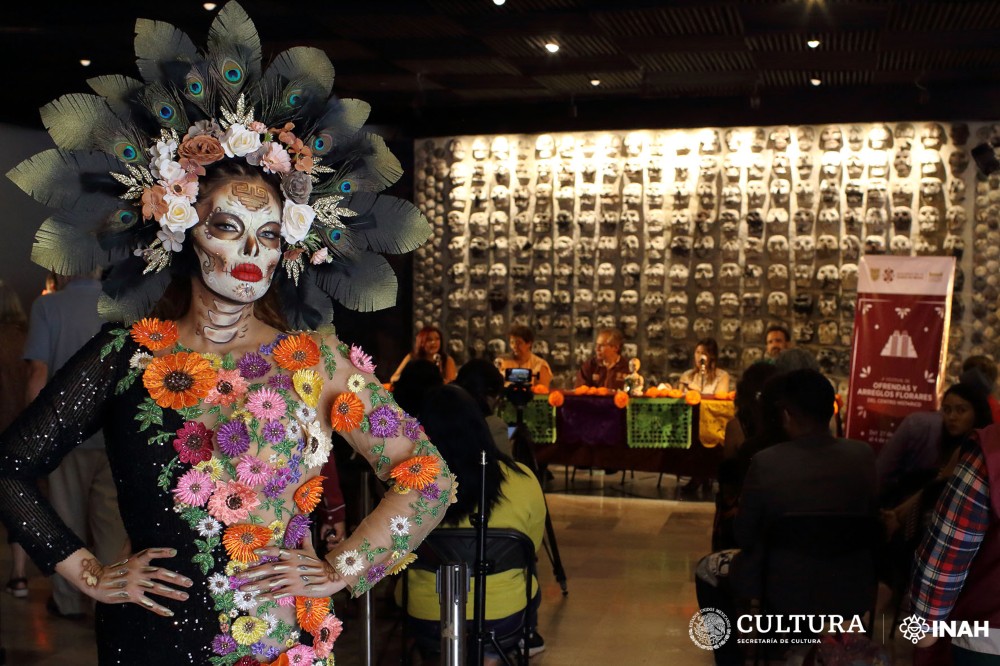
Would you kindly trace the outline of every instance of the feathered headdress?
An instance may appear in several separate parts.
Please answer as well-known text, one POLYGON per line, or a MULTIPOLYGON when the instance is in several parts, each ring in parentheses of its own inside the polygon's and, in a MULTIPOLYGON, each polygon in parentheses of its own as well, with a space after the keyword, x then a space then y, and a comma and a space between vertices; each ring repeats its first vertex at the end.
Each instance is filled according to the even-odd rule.
POLYGON ((32 197, 58 211, 44 221, 36 234, 31 260, 60 274, 77 274, 109 267, 99 311, 105 318, 132 321, 147 315, 168 284, 172 254, 182 249, 185 231, 199 221, 193 206, 204 167, 222 160, 241 160, 279 176, 285 201, 282 220, 283 260, 271 288, 282 289, 281 300, 291 326, 312 328, 332 318, 331 298, 354 310, 371 311, 394 305, 397 285, 392 268, 379 252, 400 254, 416 249, 430 236, 430 225, 414 205, 379 193, 402 177, 402 168, 381 137, 364 130, 370 107, 364 101, 332 97, 334 67, 322 50, 297 46, 281 53, 262 71, 260 38, 250 18, 235 1, 221 8, 210 29, 207 50, 200 53, 187 35, 168 23, 141 19, 136 22, 135 50, 141 80, 121 75, 100 76, 87 82, 96 94, 68 94, 41 108, 42 119, 57 147, 34 155, 10 171, 7 176, 32 197))

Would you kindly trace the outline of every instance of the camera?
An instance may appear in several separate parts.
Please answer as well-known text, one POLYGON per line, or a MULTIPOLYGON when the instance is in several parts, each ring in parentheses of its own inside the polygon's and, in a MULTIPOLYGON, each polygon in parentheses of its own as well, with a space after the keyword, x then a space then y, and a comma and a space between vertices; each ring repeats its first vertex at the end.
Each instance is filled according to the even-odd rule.
POLYGON ((507 368, 505 371, 505 381, 513 385, 530 387, 532 382, 532 374, 530 368, 507 368))
POLYGON ((516 407, 522 408, 528 404, 531 400, 533 395, 531 390, 533 375, 529 368, 507 368, 504 373, 505 379, 508 384, 505 388, 505 396, 508 401, 516 407))

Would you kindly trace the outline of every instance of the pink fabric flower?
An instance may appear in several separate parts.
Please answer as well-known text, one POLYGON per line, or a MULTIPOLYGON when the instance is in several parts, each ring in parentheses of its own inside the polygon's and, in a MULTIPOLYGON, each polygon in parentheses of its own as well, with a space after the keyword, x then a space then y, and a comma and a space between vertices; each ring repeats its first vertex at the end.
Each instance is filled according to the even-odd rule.
POLYGON ((299 645, 285 652, 289 665, 300 666, 311 666, 316 653, 312 647, 304 645, 299 645))
POLYGON ((365 353, 362 348, 356 345, 351 345, 350 358, 352 364, 359 370, 366 373, 373 373, 376 367, 371 356, 365 353))
POLYGON ((318 250, 312 254, 310 259, 310 263, 314 265, 319 265, 326 262, 328 255, 328 249, 324 247, 318 250))
POLYGON ((283 607, 295 607, 295 599, 294 595, 289 595, 276 599, 278 606, 283 607))
POLYGON ((161 181, 169 195, 182 198, 193 204, 197 199, 199 191, 199 185, 197 175, 185 172, 182 176, 170 181, 161 181))
POLYGON ((255 132, 262 134, 267 130, 267 126, 262 122, 258 121, 254 121, 249 124, 248 129, 255 132))
POLYGON ((258 390, 250 394, 246 404, 247 409, 257 418, 261 420, 276 420, 284 416, 287 408, 284 398, 278 393, 272 389, 263 387, 258 390))
POLYGON ((262 166, 265 172, 272 173, 288 173, 291 169, 291 158, 287 151, 278 143, 274 142, 269 142, 267 153, 264 153, 260 160, 262 166))
POLYGON ((189 421, 176 433, 177 437, 173 442, 173 446, 178 453, 180 462, 193 465, 211 459, 213 450, 212 438, 214 433, 200 422, 189 421))
POLYGON ((208 511, 213 517, 227 525, 234 524, 247 519, 249 513, 259 507, 259 501, 255 492, 252 488, 238 481, 218 483, 214 492, 208 502, 208 511))
POLYGON ((245 454, 240 459, 236 468, 238 480, 248 486, 254 487, 263 485, 270 479, 274 472, 273 468, 265 462, 256 457, 249 454, 245 454))
POLYGON ((185 504, 192 506, 202 506, 208 501, 215 488, 215 484, 209 473, 197 470, 191 469, 179 478, 176 486, 173 490, 176 499, 185 504))
POLYGON ((229 406, 238 400, 246 393, 247 387, 247 383, 238 370, 220 370, 217 374, 217 381, 215 387, 211 389, 204 399, 204 402, 208 404, 217 404, 225 406, 229 406))
POLYGON ((316 658, 322 659, 328 656, 332 651, 334 643, 342 632, 343 625, 340 619, 333 614, 329 614, 317 630, 312 634, 314 638, 314 642, 313 646, 316 658))

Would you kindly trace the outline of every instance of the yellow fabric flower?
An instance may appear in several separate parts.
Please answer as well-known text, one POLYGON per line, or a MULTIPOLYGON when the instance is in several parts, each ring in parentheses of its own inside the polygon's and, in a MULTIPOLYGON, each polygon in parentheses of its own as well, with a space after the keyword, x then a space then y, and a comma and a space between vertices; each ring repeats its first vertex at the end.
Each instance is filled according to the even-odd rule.
POLYGON ((294 372, 292 379, 293 385, 296 391, 305 403, 312 408, 316 408, 318 404, 321 394, 323 385, 323 381, 321 376, 313 370, 305 369, 294 372))
POLYGON ((266 633, 267 627, 267 623, 262 619, 250 616, 242 616, 233 621, 231 628, 231 636, 241 645, 250 645, 261 639, 266 633))
POLYGON ((397 575, 403 571, 413 562, 418 558, 414 553, 409 553, 396 561, 386 572, 390 575, 397 575))
POLYGON ((268 525, 267 527, 272 533, 274 541, 280 544, 283 538, 285 530, 285 523, 280 520, 275 520, 268 525))
POLYGON ((209 474, 213 481, 218 481, 222 478, 223 470, 220 460, 214 456, 208 460, 197 463, 194 467, 198 470, 209 474))
POLYGON ((217 354, 213 353, 202 353, 201 356, 207 361, 208 361, 212 368, 217 371, 222 369, 223 360, 221 356, 217 354))
POLYGON ((240 409, 234 410, 231 416, 231 420, 242 420, 244 424, 249 425, 253 418, 252 414, 248 410, 240 408, 240 409))
POLYGON ((232 576, 236 574, 246 570, 249 566, 245 563, 235 560, 231 560, 227 565, 225 571, 227 576, 232 576))

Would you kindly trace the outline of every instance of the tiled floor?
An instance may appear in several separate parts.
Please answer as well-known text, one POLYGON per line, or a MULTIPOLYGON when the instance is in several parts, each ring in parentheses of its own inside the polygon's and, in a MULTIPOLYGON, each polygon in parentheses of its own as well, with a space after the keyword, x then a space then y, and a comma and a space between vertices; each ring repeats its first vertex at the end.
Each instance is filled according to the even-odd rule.
MULTIPOLYGON (((539 613, 539 629, 548 649, 532 661, 537 666, 572 666, 593 664, 712 665, 711 654, 694 646, 688 636, 688 622, 697 609, 692 573, 695 563, 709 548, 713 505, 711 501, 680 501, 675 477, 664 477, 658 489, 656 474, 637 473, 620 485, 621 476, 579 470, 571 487, 566 487, 561 467, 555 469, 547 497, 558 546, 568 579, 568 596, 563 596, 553 575, 551 563, 543 554, 539 567, 544 597, 539 613)), ((91 623, 49 619, 44 606, 50 584, 35 573, 27 602, 0 593, 0 638, 8 653, 9 666, 90 666, 97 663, 91 623)), ((398 626, 384 599, 376 603, 376 663, 387 666, 399 663, 398 626)), ((337 663, 341 666, 363 665, 357 608, 346 604, 338 607, 347 627, 337 646, 337 663)), ((897 665, 909 664, 908 652, 900 640, 889 641, 897 665)), ((0 574, 5 582, 11 553, 0 543, 0 574)), ((886 629, 887 640, 895 633, 886 629)))

